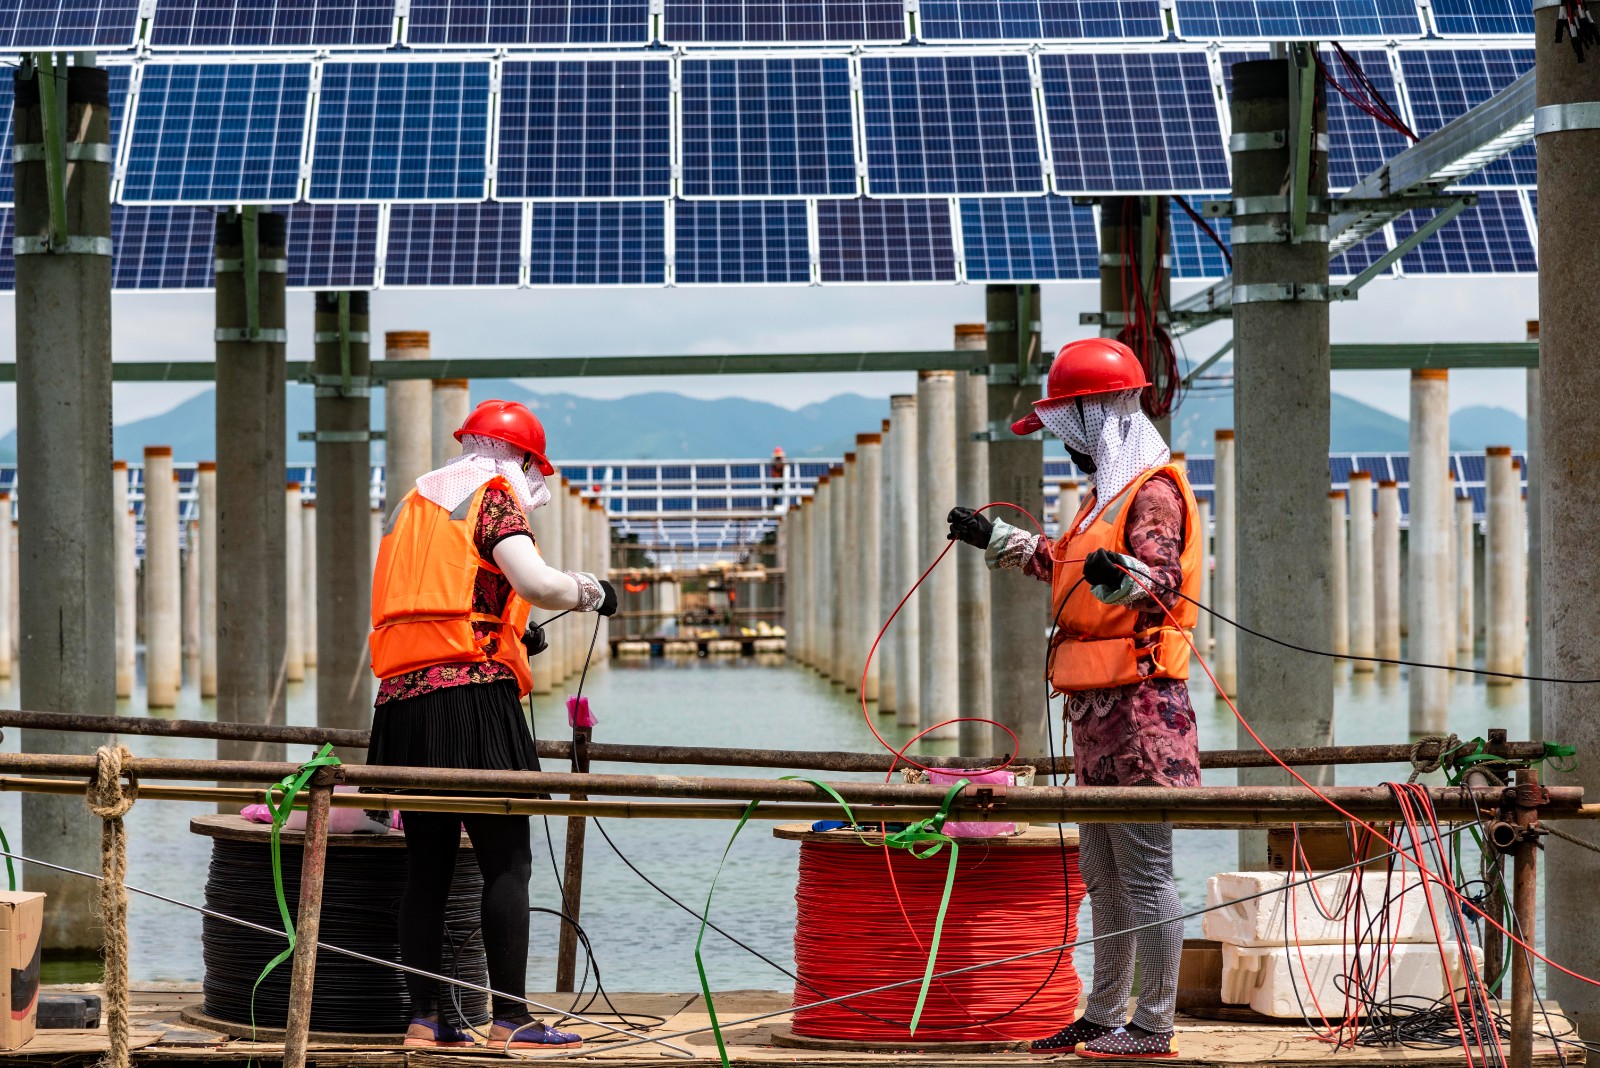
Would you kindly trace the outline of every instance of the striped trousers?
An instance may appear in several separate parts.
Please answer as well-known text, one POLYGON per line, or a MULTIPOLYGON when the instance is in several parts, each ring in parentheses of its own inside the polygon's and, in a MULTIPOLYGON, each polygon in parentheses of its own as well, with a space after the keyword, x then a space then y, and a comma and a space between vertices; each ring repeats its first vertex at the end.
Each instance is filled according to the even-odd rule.
POLYGON ((1080 866, 1090 900, 1095 941, 1093 948, 1093 982, 1083 1015, 1091 1022, 1112 1028, 1130 1024, 1152 1032, 1172 1032, 1183 935, 1182 920, 1158 924, 1161 919, 1179 917, 1181 909, 1172 866, 1172 824, 1080 824, 1080 866), (1139 966, 1140 991, 1136 1010, 1131 1021, 1126 1021, 1127 1005, 1132 992, 1136 958, 1139 966), (1136 927, 1145 928, 1132 933, 1120 934, 1136 927))

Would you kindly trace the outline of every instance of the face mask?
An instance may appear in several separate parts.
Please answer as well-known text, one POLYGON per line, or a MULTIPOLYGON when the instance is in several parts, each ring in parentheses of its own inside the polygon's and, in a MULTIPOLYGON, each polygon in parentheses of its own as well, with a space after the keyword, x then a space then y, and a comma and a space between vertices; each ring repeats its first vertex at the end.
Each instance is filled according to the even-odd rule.
POLYGON ((1069 446, 1065 449, 1075 465, 1086 474, 1093 474, 1096 470, 1096 465, 1090 456, 1076 451, 1069 446))

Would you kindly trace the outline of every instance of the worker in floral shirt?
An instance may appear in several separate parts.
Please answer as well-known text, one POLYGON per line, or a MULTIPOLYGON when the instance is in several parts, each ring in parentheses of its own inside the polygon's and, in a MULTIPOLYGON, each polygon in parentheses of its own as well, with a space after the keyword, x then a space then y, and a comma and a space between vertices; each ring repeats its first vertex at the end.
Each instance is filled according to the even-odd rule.
MULTIPOLYGON (((1076 518, 1055 543, 961 507, 949 513, 950 536, 984 550, 990 569, 1012 568, 1052 585, 1053 631, 1048 665, 1052 688, 1064 696, 1078 785, 1186 787, 1200 784, 1196 721, 1186 686, 1190 648, 1184 631, 1194 625, 1196 607, 1176 594, 1196 595, 1204 545, 1194 499, 1182 469, 1171 464, 1167 445, 1139 407, 1140 390, 1149 384, 1133 351, 1113 339, 1085 339, 1063 346, 1049 369, 1046 398, 1012 428, 1019 435, 1047 428, 1063 441, 1077 466, 1093 477, 1094 486, 1076 518)), ((1090 898, 1096 936, 1093 985, 1081 1018, 1032 1046, 1036 1052, 1071 1051, 1094 1059, 1153 1059, 1175 1057, 1173 1017, 1182 940, 1182 922, 1160 923, 1181 913, 1172 865, 1171 824, 1081 824, 1080 864, 1090 898), (1141 979, 1138 1004, 1131 1020, 1125 1017, 1137 960, 1141 979)))

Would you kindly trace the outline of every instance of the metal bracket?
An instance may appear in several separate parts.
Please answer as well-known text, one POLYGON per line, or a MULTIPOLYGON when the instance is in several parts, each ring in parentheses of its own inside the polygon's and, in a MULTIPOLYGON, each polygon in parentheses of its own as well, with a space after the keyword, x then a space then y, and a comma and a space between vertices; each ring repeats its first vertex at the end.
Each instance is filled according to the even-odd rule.
POLYGON ((1190 388, 1195 380, 1233 350, 1235 342, 1231 337, 1213 354, 1190 371, 1184 378, 1182 384, 1185 389, 1190 388))
MULTIPOLYGON (((341 390, 348 391, 352 384, 351 359, 350 347, 353 339, 350 327, 350 295, 348 291, 341 291, 338 296, 337 319, 338 319, 337 340, 340 347, 340 368, 341 390)), ((361 342, 370 342, 370 335, 366 332, 362 332, 361 342)))
POLYGON ((241 213, 241 229, 246 312, 246 330, 250 340, 264 340, 260 324, 260 284, 258 210, 253 206, 245 206, 241 213))
POLYGON ((1537 107, 1534 114, 1534 133, 1536 137, 1544 134, 1580 130, 1600 129, 1600 101, 1585 101, 1564 104, 1548 105, 1537 107))
POLYGON ((1305 231, 1312 198, 1310 191, 1315 120, 1315 94, 1320 76, 1313 45, 1307 42, 1295 42, 1288 47, 1292 66, 1290 82, 1290 119, 1292 134, 1292 151, 1290 163, 1289 212, 1294 242, 1300 241, 1305 231))
MULTIPOLYGON (((1103 253, 1099 257, 1099 266, 1104 267, 1122 267, 1128 265, 1127 257, 1121 253, 1103 253)), ((1163 269, 1169 268, 1171 260, 1169 256, 1163 255, 1161 262, 1163 269)))
POLYGON ((296 440, 322 443, 362 443, 374 440, 384 440, 385 432, 381 430, 323 430, 319 431, 299 431, 296 440))
POLYGON ((88 255, 109 257, 113 255, 113 240, 109 237, 94 237, 70 236, 59 242, 48 236, 18 236, 13 239, 13 256, 62 254, 71 255, 88 255))
MULTIPOLYGON (((256 269, 259 274, 288 274, 288 259, 258 259, 256 263, 256 269)), ((214 259, 214 272, 219 273, 239 273, 244 271, 246 262, 242 259, 214 259)))
MULTIPOLYGON (((1231 205, 1231 215, 1236 218, 1242 216, 1264 214, 1292 214, 1294 206, 1291 197, 1276 195, 1233 198, 1231 201, 1214 201, 1207 204, 1231 205)), ((1326 213, 1329 205, 1328 198, 1317 196, 1304 197, 1306 210, 1311 213, 1326 213)), ((1229 214, 1224 209, 1213 213, 1217 215, 1229 214)))
POLYGON ((1325 302, 1330 300, 1330 287, 1323 283, 1267 283, 1248 285, 1234 285, 1232 292, 1232 303, 1236 305, 1254 303, 1299 302, 1304 301, 1325 302))
MULTIPOLYGON (((1009 332, 1015 330, 1016 324, 1012 319, 985 322, 986 332, 1009 332)), ((1033 320, 1030 324, 1031 330, 1036 333, 1042 331, 1042 324, 1037 320, 1033 320)))
MULTIPOLYGON (((370 334, 366 331, 319 331, 314 334, 314 343, 318 344, 339 342, 346 339, 351 343, 370 343, 370 334)), ((341 297, 347 298, 349 294, 341 293, 341 297)), ((347 318, 347 314, 342 318, 347 318)))
POLYGON ((972 806, 985 816, 991 815, 996 808, 1004 808, 1006 803, 1007 788, 1003 785, 969 783, 963 790, 961 797, 964 802, 970 802, 972 806))
POLYGON ((252 343, 288 343, 287 329, 262 329, 258 327, 254 329, 246 328, 217 328, 214 332, 214 341, 219 342, 252 343))
MULTIPOLYGON (((69 142, 64 147, 64 157, 67 161, 80 162, 94 162, 108 164, 113 163, 113 150, 110 144, 69 142)), ((48 161, 47 147, 44 143, 16 144, 13 149, 13 163, 48 161)))
POLYGON ((975 366, 972 372, 985 375, 990 385, 1020 386, 1036 385, 1042 381, 1043 376, 1039 368, 1031 367, 1024 373, 1019 376, 1016 364, 987 364, 975 366))
MULTIPOLYGON (((1231 153, 1273 150, 1284 148, 1287 144, 1287 133, 1281 130, 1237 133, 1230 136, 1229 149, 1231 153)), ((1329 136, 1326 132, 1315 134, 1314 145, 1316 150, 1325 152, 1329 150, 1330 143, 1329 136)))
POLYGON ((1044 430, 1037 431, 1024 435, 1015 434, 1011 429, 1010 424, 1002 423, 992 423, 987 429, 972 432, 971 440, 991 443, 998 442, 1016 442, 1034 440, 1044 440, 1044 430))
POLYGON ((1434 194, 1372 198, 1340 198, 1334 201, 1333 207, 1340 213, 1348 214, 1365 213, 1397 212, 1419 209, 1441 209, 1463 199, 1467 201, 1467 207, 1477 203, 1478 195, 1474 193, 1453 193, 1440 195, 1434 194))
MULTIPOLYGON (((1229 238, 1232 245, 1289 243, 1294 240, 1293 225, 1287 220, 1269 223, 1233 226, 1229 238)), ((1301 228, 1300 241, 1317 242, 1328 242, 1328 228, 1325 223, 1301 228)))
POLYGON ((1335 297, 1340 300, 1356 299, 1360 289, 1390 266, 1436 232, 1466 208, 1478 201, 1476 195, 1468 194, 1458 198, 1424 223, 1349 282, 1339 288, 1335 297))
MULTIPOLYGON (((65 248, 68 244, 65 179, 65 134, 67 105, 64 84, 59 85, 55 60, 51 53, 45 52, 34 55, 35 76, 38 83, 44 141, 43 161, 45 165, 49 218, 48 246, 65 248)), ((60 68, 59 82, 65 83, 67 74, 64 62, 60 68)))

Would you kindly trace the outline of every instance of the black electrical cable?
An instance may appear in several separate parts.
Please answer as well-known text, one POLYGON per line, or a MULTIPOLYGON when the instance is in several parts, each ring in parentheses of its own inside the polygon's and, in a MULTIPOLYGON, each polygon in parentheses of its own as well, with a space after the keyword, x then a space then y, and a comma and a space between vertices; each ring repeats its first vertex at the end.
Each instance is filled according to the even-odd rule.
POLYGON ((1198 213, 1191 206, 1184 197, 1174 194, 1172 198, 1189 217, 1215 244, 1222 253, 1231 269, 1233 262, 1231 251, 1227 243, 1223 241, 1211 225, 1198 213))

